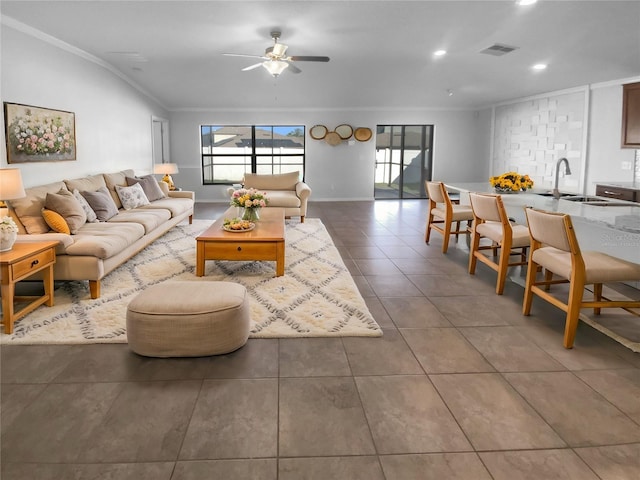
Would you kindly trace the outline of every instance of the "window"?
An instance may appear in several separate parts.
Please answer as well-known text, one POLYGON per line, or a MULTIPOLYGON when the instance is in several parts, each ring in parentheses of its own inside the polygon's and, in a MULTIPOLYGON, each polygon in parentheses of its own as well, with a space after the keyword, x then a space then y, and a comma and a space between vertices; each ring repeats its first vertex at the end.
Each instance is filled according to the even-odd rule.
POLYGON ((305 154, 305 126, 226 126, 204 125, 201 128, 201 145, 203 184, 226 184, 241 183, 245 173, 275 174, 299 171, 302 179, 304 178, 305 154))
POLYGON ((431 180, 433 133, 433 125, 377 125, 374 199, 397 198, 426 198, 425 185, 425 180, 431 180))

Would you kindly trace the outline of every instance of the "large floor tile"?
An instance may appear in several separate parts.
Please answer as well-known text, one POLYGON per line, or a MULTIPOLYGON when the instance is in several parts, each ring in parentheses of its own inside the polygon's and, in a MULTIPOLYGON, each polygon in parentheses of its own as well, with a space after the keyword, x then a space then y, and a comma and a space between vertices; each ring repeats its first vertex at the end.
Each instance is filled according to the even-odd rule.
POLYGON ((8 383, 46 383, 51 381, 69 365, 75 363, 75 357, 80 352, 80 348, 63 345, 33 345, 9 346, 3 345, 0 349, 0 380, 3 384, 8 383))
POLYGON ((588 371, 576 372, 576 375, 598 392, 610 402, 626 414, 638 424, 640 425, 640 370, 636 369, 627 369, 623 370, 610 370, 588 371))
POLYGON ((504 372, 515 371, 540 371, 567 370, 564 366, 555 360, 534 343, 530 341, 518 327, 508 326, 496 327, 461 328, 460 331, 469 342, 499 371, 504 372))
POLYGON ((174 462, 140 463, 113 464, 8 464, 3 462, 0 478, 4 480, 74 480, 79 479, 122 480, 173 480, 172 474, 174 466, 174 462))
POLYGON ((520 318, 519 305, 515 305, 510 300, 497 296, 470 296, 429 296, 430 300, 447 319, 454 325, 458 327, 485 326, 505 326, 510 325, 510 317, 516 316, 520 318))
POLYGON ((185 461, 176 462, 174 473, 170 480, 196 480, 213 479, 236 480, 278 480, 277 468, 277 459, 234 459, 232 460, 185 461))
POLYGON ((356 381, 378 453, 383 454, 468 451, 472 448, 469 443, 426 376, 419 376, 357 377, 356 381))
POLYGON ((374 341, 370 338, 347 337, 342 339, 352 371, 354 376, 368 375, 423 374, 424 372, 400 333, 395 330, 384 330, 383 336, 374 341))
POLYGON ((6 431, 23 410, 29 406, 41 393, 46 388, 46 384, 5 384, 0 387, 1 400, 0 407, 0 435, 6 431))
POLYGON ((341 338, 302 338, 298 339, 280 339, 280 377, 342 376, 352 375, 342 342, 341 338))
POLYGON ((380 300, 396 326, 400 328, 450 327, 452 325, 433 304, 433 303, 423 296, 417 297, 381 297, 380 300))
POLYGON ((409 480, 426 478, 430 479, 463 480, 492 480, 476 453, 444 453, 442 454, 386 455, 379 457, 387 480, 409 480))
POLYGON ((317 377, 300 379, 280 379, 279 418, 279 455, 286 457, 326 456, 345 455, 370 455, 376 453, 355 384, 352 377, 317 377))
POLYGON ((570 372, 541 372, 539 373, 509 373, 504 375, 506 379, 536 410, 570 446, 588 446, 635 442, 640 442, 640 426, 631 421, 627 416, 570 372))
POLYGON ((565 447, 565 443, 537 413, 528 405, 512 387, 508 385, 499 374, 465 374, 461 375, 430 375, 431 379, 447 405, 477 451, 491 450, 536 449, 565 447))
POLYGON ((205 380, 202 387, 189 424, 179 456, 180 460, 274 457, 277 455, 278 387, 276 379, 221 379, 217 380, 205 380))
POLYGON ((80 459, 89 463, 96 462, 130 462, 171 461, 176 459, 186 431, 201 385, 201 381, 181 381, 177 382, 152 382, 126 383, 103 421, 94 428, 80 459))
POLYGON ((454 373, 477 372, 491 372, 495 370, 482 356, 463 336, 456 328, 428 328, 426 329, 400 329, 402 334, 419 362, 427 373, 454 373))
POLYGON ((395 328, 396 326, 383 305, 377 296, 373 296, 371 297, 365 297, 364 299, 367 306, 371 314, 378 325, 382 328, 395 328))
POLYGON ((83 451, 93 436, 94 430, 100 426, 125 384, 111 383, 93 383, 89 384, 51 384, 28 406, 17 416, 2 437, 2 462, 50 463, 58 462, 74 462, 79 460, 83 451))
POLYGON ((355 259, 356 264, 360 270, 365 276, 380 275, 401 275, 402 272, 398 269, 392 261, 386 258, 380 258, 378 259, 355 259))
POLYGON ((361 480, 385 480, 378 460, 376 456, 355 456, 351 457, 323 457, 301 458, 284 458, 279 461, 279 480, 319 480, 338 479, 361 480))
POLYGON ((399 274, 394 275, 384 274, 375 274, 371 275, 367 275, 366 278, 373 291, 378 297, 389 296, 403 297, 404 296, 422 296, 421 292, 416 288, 414 284, 403 275, 399 274))
POLYGON ((489 287, 473 279, 469 279, 468 275, 442 274, 434 275, 407 275, 413 284, 426 296, 431 299, 434 297, 445 297, 481 295, 494 297, 495 293, 489 287))
POLYGON ((640 442, 635 444, 581 448, 575 450, 578 455, 595 471, 602 480, 637 480, 640 476, 640 442))
POLYGON ((563 449, 559 450, 548 450, 496 452, 480 453, 481 458, 495 480, 598 480, 598 478, 584 462, 571 449, 563 449))

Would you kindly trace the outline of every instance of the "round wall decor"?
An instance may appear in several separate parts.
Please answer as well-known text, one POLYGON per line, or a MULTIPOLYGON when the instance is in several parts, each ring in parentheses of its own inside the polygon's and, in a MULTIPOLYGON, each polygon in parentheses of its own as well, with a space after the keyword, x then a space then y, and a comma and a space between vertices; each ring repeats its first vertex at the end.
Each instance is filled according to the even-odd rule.
POLYGON ((361 142, 365 142, 371 139, 372 135, 372 133, 371 129, 365 127, 361 127, 356 129, 354 135, 355 139, 361 142))
POLYGON ((309 131, 310 137, 316 140, 320 140, 324 139, 328 131, 327 127, 323 125, 314 125, 309 131))
POLYGON ((334 146, 339 145, 342 141, 342 140, 339 134, 334 131, 327 133, 325 140, 329 145, 334 146))
POLYGON ((350 125, 346 124, 341 124, 335 128, 335 132, 339 135, 342 140, 348 140, 353 134, 353 129, 350 125))

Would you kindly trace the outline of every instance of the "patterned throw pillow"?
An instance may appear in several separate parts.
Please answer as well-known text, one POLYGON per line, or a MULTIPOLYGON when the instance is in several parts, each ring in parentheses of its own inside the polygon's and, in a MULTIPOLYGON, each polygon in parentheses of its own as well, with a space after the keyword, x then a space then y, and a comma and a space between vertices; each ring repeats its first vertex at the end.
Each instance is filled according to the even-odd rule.
POLYGON ((116 191, 125 210, 130 210, 142 206, 147 205, 150 203, 144 192, 142 186, 138 183, 128 187, 124 187, 119 185, 115 186, 116 191))
POLYGON ((45 200, 44 207, 49 210, 53 210, 63 217, 69 228, 71 234, 75 234, 86 222, 86 213, 71 192, 65 189, 61 189, 56 193, 47 193, 45 200))
POLYGON ((86 222, 93 223, 98 222, 97 215, 86 200, 80 193, 77 188, 72 191, 75 198, 76 198, 85 212, 87 218, 86 222))
POLYGON ((133 177, 126 177, 127 185, 131 186, 137 183, 141 185, 144 192, 149 201, 152 202, 166 197, 162 191, 156 179, 153 175, 146 175, 146 176, 131 178, 133 177))
POLYGON ((58 213, 54 211, 43 208, 42 211, 42 215, 45 221, 49 227, 53 230, 58 233, 62 233, 69 234, 71 233, 68 225, 64 218, 58 213))
POLYGON ((95 213, 99 221, 104 222, 118 214, 118 209, 114 201, 106 187, 102 186, 97 190, 92 192, 86 191, 82 191, 81 194, 87 201, 95 213))

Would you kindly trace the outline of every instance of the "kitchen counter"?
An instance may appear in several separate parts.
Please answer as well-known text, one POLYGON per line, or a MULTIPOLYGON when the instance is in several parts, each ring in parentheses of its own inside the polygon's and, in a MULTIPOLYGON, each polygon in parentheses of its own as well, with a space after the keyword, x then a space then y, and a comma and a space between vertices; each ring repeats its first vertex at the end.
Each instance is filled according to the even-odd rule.
MULTIPOLYGON (((508 214, 520 224, 526 224, 526 218, 524 208, 528 206, 538 209, 569 214, 571 216, 575 231, 582 250, 590 250, 599 251, 640 264, 640 205, 629 202, 629 206, 595 206, 535 194, 535 188, 532 193, 524 192, 501 195, 508 214)), ((463 194, 470 192, 480 192, 493 193, 492 187, 487 183, 454 183, 446 183, 447 190, 461 193, 461 203, 469 203, 468 195, 463 194)))

